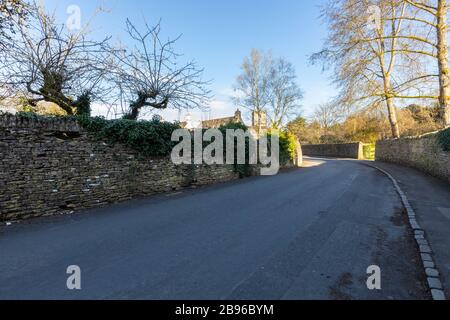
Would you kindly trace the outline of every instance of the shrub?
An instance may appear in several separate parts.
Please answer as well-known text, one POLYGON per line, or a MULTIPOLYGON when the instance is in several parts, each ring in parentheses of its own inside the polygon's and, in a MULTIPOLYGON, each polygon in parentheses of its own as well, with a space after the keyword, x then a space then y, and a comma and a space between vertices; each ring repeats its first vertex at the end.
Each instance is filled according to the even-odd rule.
MULTIPOLYGON (((295 135, 286 131, 279 131, 279 161, 281 166, 287 165, 295 160, 298 150, 297 151, 298 141, 295 135)), ((269 149, 270 147, 272 133, 268 133, 268 139, 269 149)))
POLYGON ((15 115, 17 118, 22 119, 38 119, 43 117, 41 116, 32 111, 18 111, 15 115))
MULTIPOLYGON (((237 164, 237 146, 235 143, 234 150, 234 166, 235 170, 241 178, 251 176, 252 172, 251 167, 249 163, 249 140, 250 139, 246 138, 245 154, 246 158, 246 164, 237 164)), ((241 123, 228 123, 230 124, 223 125, 218 129, 223 133, 224 141, 224 158, 226 158, 226 130, 242 130, 247 133, 248 127, 241 123)))
POLYGON ((28 103, 28 100, 23 97, 19 97, 18 101, 19 103, 17 110, 20 112, 28 113, 32 113, 36 111, 36 108, 32 106, 28 103))
POLYGON ((37 104, 34 110, 37 114, 44 116, 48 116, 53 117, 51 116, 61 117, 66 116, 68 115, 66 111, 58 106, 57 104, 50 102, 46 102, 42 101, 37 104))
POLYGON ((294 135, 284 131, 282 131, 279 136, 280 148, 280 163, 281 165, 285 165, 295 160, 297 153, 297 139, 294 135))
MULTIPOLYGON (((291 162, 296 158, 297 152, 297 139, 295 135, 284 131, 279 132, 279 147, 280 165, 285 165, 291 162)), ((247 137, 246 142, 246 164, 240 165, 235 164, 235 170, 242 176, 251 176, 251 167, 248 163, 249 155, 249 142, 247 137)), ((226 129, 231 129, 236 130, 241 129, 246 132, 248 129, 244 124, 238 123, 230 123, 219 128, 223 134, 225 138, 226 129)), ((271 135, 270 131, 267 135, 268 139, 268 147, 270 152, 271 135)), ((235 161, 236 163, 237 152, 237 148, 235 144, 235 161)), ((224 140, 224 154, 226 151, 226 145, 224 140)))
POLYGON ((450 128, 447 128, 439 133, 438 136, 438 141, 444 150, 450 152, 450 128))
POLYGON ((76 112, 77 115, 81 115, 90 116, 91 114, 91 98, 88 92, 85 92, 77 98, 78 99, 74 102, 73 107, 75 108, 76 112))

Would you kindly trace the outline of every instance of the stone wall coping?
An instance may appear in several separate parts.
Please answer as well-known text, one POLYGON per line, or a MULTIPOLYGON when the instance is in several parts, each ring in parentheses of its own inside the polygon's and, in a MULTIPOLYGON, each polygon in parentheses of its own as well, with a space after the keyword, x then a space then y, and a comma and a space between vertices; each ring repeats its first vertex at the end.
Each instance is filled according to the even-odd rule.
POLYGON ((320 156, 339 157, 348 158, 363 159, 363 142, 354 142, 352 143, 326 144, 316 144, 304 145, 302 146, 303 154, 310 156, 320 156))
POLYGON ((323 146, 340 145, 348 145, 365 144, 361 142, 350 142, 348 143, 335 143, 319 144, 303 144, 303 146, 323 146))
POLYGON ((377 141, 378 142, 384 142, 384 141, 388 142, 406 140, 412 140, 426 138, 434 137, 434 136, 447 129, 444 129, 436 131, 426 133, 421 135, 413 136, 409 136, 398 138, 393 138, 385 139, 377 141))
POLYGON ((437 133, 434 132, 415 137, 406 137, 398 139, 384 140, 377 141, 376 152, 376 160, 395 163, 416 168, 422 171, 446 181, 450 181, 450 153, 443 149, 438 140, 437 133))
POLYGON ((75 119, 64 118, 50 117, 41 117, 31 118, 21 117, 13 114, 5 113, 0 113, 0 128, 15 128, 38 129, 44 131, 50 131, 73 132, 81 132, 82 128, 75 119))

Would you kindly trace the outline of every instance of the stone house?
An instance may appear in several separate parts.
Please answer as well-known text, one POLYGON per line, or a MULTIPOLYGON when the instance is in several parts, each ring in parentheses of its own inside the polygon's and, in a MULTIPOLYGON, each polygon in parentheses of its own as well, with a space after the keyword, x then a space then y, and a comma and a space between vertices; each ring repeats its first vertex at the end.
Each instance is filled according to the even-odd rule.
MULTIPOLYGON (((240 123, 246 125, 242 118, 241 110, 237 109, 234 116, 201 121, 201 127, 204 129, 215 129, 227 124, 234 123, 240 123)), ((250 129, 254 129, 257 133, 259 129, 264 130, 268 128, 267 121, 267 117, 266 113, 262 112, 257 112, 253 111, 252 114, 252 125, 247 127, 250 129)), ((190 128, 189 121, 186 121, 181 123, 182 128, 190 128)))

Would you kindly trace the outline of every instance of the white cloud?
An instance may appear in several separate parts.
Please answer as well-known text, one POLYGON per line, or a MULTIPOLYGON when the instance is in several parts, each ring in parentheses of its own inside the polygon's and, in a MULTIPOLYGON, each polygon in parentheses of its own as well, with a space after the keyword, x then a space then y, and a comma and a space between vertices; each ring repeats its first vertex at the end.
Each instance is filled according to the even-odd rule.
POLYGON ((230 102, 222 100, 216 99, 218 100, 212 100, 209 105, 210 108, 213 113, 217 113, 225 111, 228 112, 234 108, 233 104, 230 102))

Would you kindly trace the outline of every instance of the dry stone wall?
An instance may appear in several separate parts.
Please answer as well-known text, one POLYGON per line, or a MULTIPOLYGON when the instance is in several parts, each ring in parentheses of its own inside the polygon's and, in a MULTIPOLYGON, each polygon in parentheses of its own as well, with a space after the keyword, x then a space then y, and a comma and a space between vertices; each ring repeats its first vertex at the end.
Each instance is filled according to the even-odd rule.
POLYGON ((438 142, 437 138, 437 134, 429 134, 423 136, 398 139, 392 140, 378 141, 376 147, 376 160, 395 163, 417 168, 429 174, 450 182, 450 152, 444 151, 438 142))
POLYGON ((339 157, 341 158, 364 159, 363 150, 363 144, 359 142, 356 143, 338 144, 330 144, 308 145, 302 145, 302 150, 304 155, 309 156, 339 157))
POLYGON ((233 166, 176 166, 167 158, 155 158, 143 157, 135 151, 118 144, 112 145, 96 140, 86 132, 73 120, 55 119, 47 120, 25 119, 10 115, 0 115, 0 221, 7 221, 60 213, 65 211, 90 208, 127 200, 137 197, 178 190, 191 185, 204 185, 238 179, 239 175, 235 171, 233 166))

